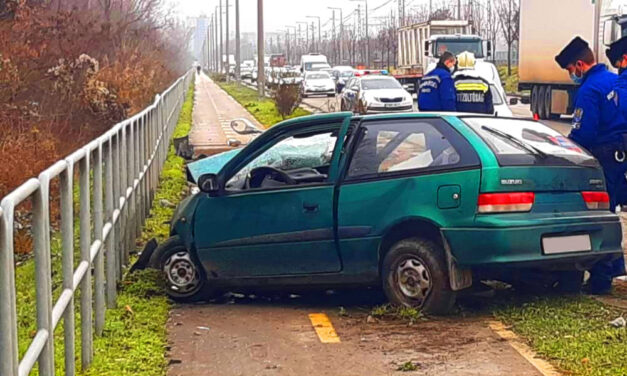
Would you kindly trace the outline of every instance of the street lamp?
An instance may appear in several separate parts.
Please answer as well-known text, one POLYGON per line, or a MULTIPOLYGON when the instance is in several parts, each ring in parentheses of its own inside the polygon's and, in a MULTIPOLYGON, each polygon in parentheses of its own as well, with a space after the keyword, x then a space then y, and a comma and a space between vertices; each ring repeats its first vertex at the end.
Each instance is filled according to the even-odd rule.
POLYGON ((333 38, 335 41, 335 10, 339 10, 340 16, 340 36, 339 40, 340 48, 340 60, 339 64, 341 65, 343 63, 344 59, 344 52, 343 54, 344 47, 343 43, 344 37, 343 15, 343 11, 342 8, 334 7, 328 7, 328 9, 333 10, 333 38))
POLYGON ((365 20, 366 26, 365 24, 366 40, 366 61, 368 68, 370 65, 370 51, 369 44, 370 44, 368 28, 369 24, 368 19, 368 1, 366 0, 350 0, 354 2, 357 1, 365 3, 365 20))
MULTIPOLYGON (((320 52, 321 34, 321 18, 318 16, 306 16, 306 18, 314 18, 318 20, 318 33, 319 35, 317 52, 320 52)), ((312 37, 314 47, 315 49, 315 41, 313 37, 313 29, 312 32, 312 37)))

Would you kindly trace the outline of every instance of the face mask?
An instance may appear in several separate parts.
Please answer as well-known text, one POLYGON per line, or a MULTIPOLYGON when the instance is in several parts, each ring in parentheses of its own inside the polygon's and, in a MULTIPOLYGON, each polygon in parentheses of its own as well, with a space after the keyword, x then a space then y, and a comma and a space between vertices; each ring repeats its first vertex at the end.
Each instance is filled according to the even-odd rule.
POLYGON ((577 76, 573 73, 570 74, 570 79, 576 84, 581 84, 583 80, 582 77, 579 77, 577 76))

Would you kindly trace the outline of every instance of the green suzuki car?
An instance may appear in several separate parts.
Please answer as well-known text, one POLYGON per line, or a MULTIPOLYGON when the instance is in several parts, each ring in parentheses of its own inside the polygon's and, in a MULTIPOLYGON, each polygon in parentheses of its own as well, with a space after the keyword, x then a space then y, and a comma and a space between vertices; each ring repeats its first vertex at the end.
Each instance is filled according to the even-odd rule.
POLYGON ((171 238, 150 254, 150 265, 164 272, 169 296, 180 301, 206 300, 224 291, 248 292, 269 289, 336 288, 340 287, 381 286, 392 304, 419 307, 427 313, 441 314, 451 310, 457 293, 484 279, 499 280, 514 284, 534 281, 566 291, 580 290, 584 272, 601 259, 621 257, 621 228, 618 217, 610 212, 603 173, 597 161, 585 150, 541 123, 527 120, 464 115, 394 114, 361 117, 346 112, 290 119, 271 128, 242 149, 229 151, 188 165, 188 176, 201 190, 182 202, 171 221, 171 238))

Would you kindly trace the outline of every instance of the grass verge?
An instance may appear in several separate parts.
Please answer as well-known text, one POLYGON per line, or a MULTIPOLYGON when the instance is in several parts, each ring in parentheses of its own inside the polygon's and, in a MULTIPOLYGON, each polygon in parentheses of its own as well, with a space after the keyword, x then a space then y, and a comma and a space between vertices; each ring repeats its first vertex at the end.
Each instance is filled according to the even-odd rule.
MULTIPOLYGON (((257 91, 236 83, 229 83, 216 81, 216 83, 246 109, 263 125, 267 128, 272 126, 284 120, 280 115, 273 100, 269 98, 265 98, 259 99, 257 91)), ((312 114, 310 112, 298 107, 291 116, 285 117, 288 119, 312 114)))
POLYGON ((495 309, 494 315, 512 328, 515 332, 528 341, 537 352, 567 374, 582 375, 627 375, 627 328, 613 328, 609 322, 620 316, 626 317, 627 312, 605 305, 587 296, 544 296, 529 298, 523 302, 518 297, 515 302, 505 304, 495 309))
MULTIPOLYGON (((128 276, 122 283, 118 295, 117 308, 107 310, 105 328, 101 337, 94 337, 94 361, 91 368, 80 374, 87 375, 125 375, 152 376, 165 375, 167 363, 165 358, 166 336, 165 324, 168 317, 170 303, 163 293, 160 276, 154 271, 142 271, 128 276)), ((180 201, 186 188, 186 181, 183 168, 184 160, 175 155, 174 148, 170 145, 168 157, 161 175, 160 186, 156 192, 150 217, 146 221, 141 237, 142 241, 153 238, 163 242, 168 235, 168 226, 163 223, 171 219, 174 208, 161 206, 161 201, 166 200, 175 205, 180 201)), ((36 294, 34 280, 35 264, 32 258, 16 269, 16 291, 18 306, 18 334, 20 359, 24 354, 36 333, 36 294)), ((61 284, 61 242, 58 234, 51 234, 52 272, 54 299, 58 298, 61 284)), ((193 84, 188 93, 174 135, 183 136, 191 129, 191 109, 193 105, 193 84)), ((55 350, 56 374, 64 374, 63 350, 63 321, 55 331, 55 350)), ((80 325, 79 290, 75 297, 75 329, 76 369, 80 370, 80 325)), ((75 244, 75 263, 79 260, 78 254, 80 247, 75 244)), ((38 374, 37 365, 31 374, 38 374)))

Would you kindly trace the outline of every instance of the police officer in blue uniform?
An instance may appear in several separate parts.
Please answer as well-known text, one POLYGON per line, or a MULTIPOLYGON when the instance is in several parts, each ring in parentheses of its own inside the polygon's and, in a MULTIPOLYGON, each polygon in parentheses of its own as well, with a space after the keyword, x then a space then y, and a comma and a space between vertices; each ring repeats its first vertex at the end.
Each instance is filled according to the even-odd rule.
POLYGON ((418 105, 420 111, 447 111, 452 112, 456 111, 456 92, 452 74, 455 68, 456 63, 456 59, 454 55, 447 51, 442 54, 436 68, 423 77, 419 88, 418 105))
MULTIPOLYGON (((581 85, 576 95, 573 123, 573 128, 569 136, 573 140, 586 148, 598 159, 602 166, 605 174, 612 212, 617 205, 624 203, 621 191, 625 188, 625 178, 624 174, 626 165, 624 156, 625 146, 623 135, 627 134, 627 122, 616 105, 614 88, 617 82, 618 76, 608 70, 604 64, 597 64, 594 55, 587 42, 576 36, 555 58, 556 62, 564 69, 568 71, 573 82, 581 85)), ((589 292, 596 294, 602 294, 610 291, 613 277, 624 274, 625 270, 623 259, 613 261, 609 259, 597 263, 590 272, 591 276, 588 282, 589 292)))

